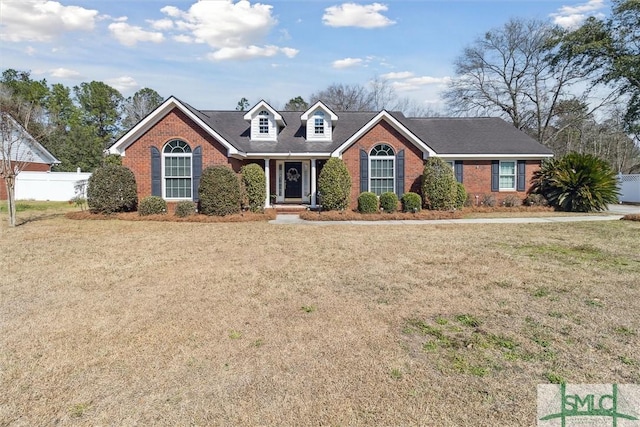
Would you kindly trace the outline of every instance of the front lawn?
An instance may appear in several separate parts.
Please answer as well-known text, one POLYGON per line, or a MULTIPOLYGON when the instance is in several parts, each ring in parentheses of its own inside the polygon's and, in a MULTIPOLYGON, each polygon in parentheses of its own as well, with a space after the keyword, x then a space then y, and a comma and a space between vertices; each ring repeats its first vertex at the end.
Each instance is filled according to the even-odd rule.
POLYGON ((231 224, 169 223, 149 221, 77 221, 55 216, 39 217, 11 230, 3 223, 0 238, 3 255, 0 294, 0 425, 371 425, 498 426, 535 425, 536 384, 563 381, 574 383, 640 383, 640 223, 629 221, 530 224, 402 225, 300 227, 259 222, 231 224))

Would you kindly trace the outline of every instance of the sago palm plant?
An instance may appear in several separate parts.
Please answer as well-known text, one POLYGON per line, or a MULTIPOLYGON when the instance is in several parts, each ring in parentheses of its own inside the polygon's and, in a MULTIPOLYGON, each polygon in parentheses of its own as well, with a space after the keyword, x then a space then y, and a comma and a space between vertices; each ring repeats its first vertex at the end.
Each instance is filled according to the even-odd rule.
POLYGON ((559 210, 573 212, 581 212, 602 211, 607 209, 607 204, 617 202, 619 193, 617 179, 615 173, 604 160, 589 154, 570 153, 561 158, 549 160, 542 165, 541 169, 534 174, 532 179, 530 193, 541 194, 548 200, 549 204, 559 210))

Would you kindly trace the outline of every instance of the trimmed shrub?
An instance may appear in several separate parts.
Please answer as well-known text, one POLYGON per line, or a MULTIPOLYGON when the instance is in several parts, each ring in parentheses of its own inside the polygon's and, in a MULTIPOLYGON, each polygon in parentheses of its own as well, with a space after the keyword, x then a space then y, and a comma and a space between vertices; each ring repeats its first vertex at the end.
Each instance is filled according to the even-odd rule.
POLYGON ((380 206, 384 211, 389 213, 396 212, 398 207, 398 198, 396 194, 392 192, 385 192, 380 195, 380 206))
POLYGON ((319 175, 318 182, 318 187, 321 197, 321 203, 324 210, 345 210, 349 205, 349 200, 351 188, 351 178, 344 161, 338 158, 332 157, 326 162, 319 175))
POLYGON ((511 194, 512 195, 507 195, 503 200, 502 202, 503 206, 508 207, 517 207, 522 205, 522 201, 518 196, 511 194))
POLYGON ((524 205, 529 206, 548 206, 548 202, 544 196, 540 194, 528 194, 523 203, 524 205))
POLYGON ((264 207, 266 196, 266 179, 264 171, 258 164, 252 163, 241 167, 241 174, 244 198, 246 198, 246 206, 253 212, 261 212, 264 207))
POLYGON ((138 208, 138 212, 140 216, 144 216, 158 214, 166 214, 167 210, 167 206, 166 201, 162 198, 158 196, 149 196, 142 199, 139 204, 138 208))
POLYGON ((362 192, 358 198, 358 211, 361 213, 376 213, 378 210, 378 198, 375 193, 369 192, 362 192))
POLYGON ((497 203, 497 201, 494 195, 489 193, 487 194, 483 194, 480 199, 480 202, 481 206, 491 207, 495 207, 497 203))
POLYGON ((422 199, 420 195, 413 192, 409 192, 404 194, 401 198, 403 212, 417 212, 421 210, 422 204, 422 199))
POLYGON ((241 196, 241 191, 239 179, 232 169, 223 165, 209 166, 202 172, 199 189, 199 194, 200 212, 206 215, 212 215, 223 216, 240 212, 241 196))
POLYGON ((127 211, 135 211, 138 200, 136 183, 134 173, 129 169, 120 165, 107 164, 96 169, 88 180, 87 193, 87 202, 89 207, 92 212, 109 214, 111 213, 127 211))
POLYGON ((558 210, 574 212, 606 211, 608 203, 616 203, 618 199, 618 182, 614 171, 607 162, 590 154, 570 153, 562 157, 544 162, 540 169, 535 172, 531 182, 532 186, 530 192, 534 194, 540 194, 546 198, 551 206, 558 210))
POLYGON ((465 188, 463 184, 459 182, 456 182, 456 200, 455 205, 456 209, 462 209, 465 205, 467 201, 467 193, 465 188))
POLYGON ((437 210, 451 210, 455 208, 457 192, 456 181, 451 167, 441 159, 437 157, 430 157, 425 164, 422 180, 422 192, 424 207, 428 209, 437 210))
POLYGON ((181 201, 176 204, 175 211, 175 215, 179 217, 187 217, 192 215, 196 213, 196 204, 190 201, 181 201))

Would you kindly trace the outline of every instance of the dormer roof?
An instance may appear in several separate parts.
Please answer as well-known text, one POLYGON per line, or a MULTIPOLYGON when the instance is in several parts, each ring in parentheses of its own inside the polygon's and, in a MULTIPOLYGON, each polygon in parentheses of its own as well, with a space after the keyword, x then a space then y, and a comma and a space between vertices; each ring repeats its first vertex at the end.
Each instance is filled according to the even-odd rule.
POLYGON ((303 123, 307 121, 312 114, 320 108, 329 116, 331 121, 332 125, 336 125, 335 124, 339 117, 328 107, 320 101, 318 101, 301 115, 301 119, 303 123))
POLYGON ((286 124, 281 114, 279 113, 265 101, 261 100, 244 115, 244 120, 250 121, 260 112, 264 110, 268 111, 274 118, 278 126, 284 127, 286 124))

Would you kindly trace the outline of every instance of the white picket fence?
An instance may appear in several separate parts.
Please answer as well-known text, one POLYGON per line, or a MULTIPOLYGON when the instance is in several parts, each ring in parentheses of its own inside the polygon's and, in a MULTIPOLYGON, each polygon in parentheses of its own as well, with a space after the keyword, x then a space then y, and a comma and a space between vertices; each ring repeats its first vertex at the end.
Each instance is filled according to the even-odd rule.
POLYGON ((81 181, 87 181, 92 173, 74 172, 39 172, 23 171, 17 175, 15 192, 16 200, 66 201, 70 200, 76 196, 86 197, 86 194, 76 194, 76 184, 81 181))
POLYGON ((640 174, 634 174, 624 175, 620 174, 618 177, 620 192, 620 196, 619 198, 621 202, 634 203, 640 203, 640 174))

